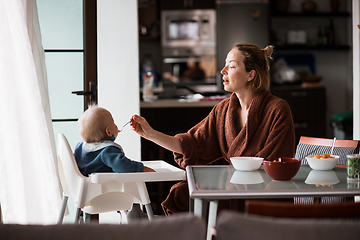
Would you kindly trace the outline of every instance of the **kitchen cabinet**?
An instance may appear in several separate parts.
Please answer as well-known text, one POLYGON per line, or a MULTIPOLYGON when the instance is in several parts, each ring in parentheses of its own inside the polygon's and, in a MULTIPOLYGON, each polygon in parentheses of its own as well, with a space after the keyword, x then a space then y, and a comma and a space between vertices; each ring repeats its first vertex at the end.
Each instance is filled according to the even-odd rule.
MULTIPOLYGON (((212 107, 181 107, 182 106, 174 107, 168 107, 151 107, 141 108, 141 115, 146 118, 150 125, 155 129, 166 134, 174 136, 179 133, 187 132, 190 128, 194 126, 207 116, 211 112, 212 107)), ((174 161, 173 154, 169 151, 164 149, 149 141, 142 139, 142 149, 141 154, 143 160, 152 160, 161 159, 171 164, 177 165, 174 161)))
POLYGON ((154 41, 156 40, 160 41, 160 24, 159 7, 157 4, 150 2, 152 3, 140 4, 138 6, 138 21, 139 27, 138 25, 139 39, 141 41, 154 41))
POLYGON ((284 50, 288 51, 301 50, 307 50, 311 51, 316 50, 350 50, 351 34, 350 35, 351 29, 347 26, 352 26, 349 23, 351 14, 350 12, 344 11, 330 12, 330 9, 325 8, 310 12, 304 12, 300 10, 296 11, 279 10, 276 5, 276 0, 270 1, 271 7, 271 24, 270 43, 276 46, 276 50, 284 50), (332 21, 333 22, 335 37, 334 43, 331 44, 329 40, 330 36, 330 26, 332 21))
POLYGON ((172 1, 166 0, 160 0, 160 6, 162 10, 170 10, 189 9, 215 9, 215 0, 170 0, 172 1))
POLYGON ((326 137, 326 128, 327 124, 331 124, 326 122, 326 90, 324 86, 318 87, 303 87, 300 85, 289 85, 287 86, 273 86, 271 89, 272 94, 281 98, 287 101, 291 109, 294 123, 296 141, 296 145, 298 143, 300 136, 321 137, 326 137))

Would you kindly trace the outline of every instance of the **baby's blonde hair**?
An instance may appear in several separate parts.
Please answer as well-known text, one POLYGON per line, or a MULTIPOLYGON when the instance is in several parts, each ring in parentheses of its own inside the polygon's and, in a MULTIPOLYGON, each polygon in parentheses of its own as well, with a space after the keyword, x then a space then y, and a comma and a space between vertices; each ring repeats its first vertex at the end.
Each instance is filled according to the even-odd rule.
POLYGON ((82 115, 78 120, 78 126, 80 134, 85 142, 90 143, 95 142, 99 142, 103 140, 107 137, 106 133, 106 129, 109 118, 111 118, 111 115, 109 111, 103 108, 99 107, 95 104, 91 104, 88 108, 82 115))

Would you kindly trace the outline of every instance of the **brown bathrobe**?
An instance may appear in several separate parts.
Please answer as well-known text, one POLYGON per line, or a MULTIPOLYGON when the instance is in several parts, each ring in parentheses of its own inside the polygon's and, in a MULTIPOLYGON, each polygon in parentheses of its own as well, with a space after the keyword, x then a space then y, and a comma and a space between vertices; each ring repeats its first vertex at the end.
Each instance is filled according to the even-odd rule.
MULTIPOLYGON (((222 158, 230 163, 230 157, 237 156, 276 157, 293 157, 295 149, 295 135, 291 110, 287 102, 284 100, 272 95, 269 91, 265 90, 255 94, 251 103, 246 124, 240 131, 236 130, 236 121, 238 118, 237 110, 240 106, 239 101, 236 95, 232 94, 230 98, 225 99, 214 107, 208 116, 192 128, 186 133, 176 135, 180 140, 184 154, 174 153, 175 160, 182 169, 189 165, 206 165, 222 158)), ((189 197, 187 181, 183 181, 174 185, 171 189, 167 198, 162 204, 166 214, 188 211, 189 205, 189 197)), ((243 210, 243 201, 239 200, 223 200, 219 202, 219 210, 224 209, 243 210)))

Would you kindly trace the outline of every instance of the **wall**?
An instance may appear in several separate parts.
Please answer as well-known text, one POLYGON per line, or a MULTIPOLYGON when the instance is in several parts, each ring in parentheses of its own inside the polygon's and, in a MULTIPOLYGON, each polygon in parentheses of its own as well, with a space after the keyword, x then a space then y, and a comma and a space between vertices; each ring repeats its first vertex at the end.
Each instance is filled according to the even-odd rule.
POLYGON ((353 0, 353 24, 352 28, 353 32, 353 70, 354 68, 353 75, 353 99, 354 113, 353 124, 354 122, 353 137, 355 139, 360 139, 360 83, 360 67, 359 69, 360 63, 360 36, 358 27, 357 27, 360 23, 360 7, 359 0, 353 0))
MULTIPOLYGON (((98 99, 99 105, 108 109, 112 114, 116 124, 121 128, 123 124, 127 122, 133 114, 139 114, 139 81, 137 19, 137 0, 97 0, 98 13, 97 17, 98 39, 98 99)), ((127 156, 132 159, 136 160, 140 160, 141 155, 140 142, 140 138, 129 126, 120 133, 116 141, 121 144, 127 156)), ((104 223, 117 221, 113 219, 120 215, 115 213, 115 215, 100 214, 100 221, 104 223)))
MULTIPOLYGON (((112 113, 116 124, 121 128, 123 124, 127 122, 133 114, 139 114, 139 80, 137 20, 137 0, 102 0, 97 2, 98 6, 98 89, 99 105, 105 107, 112 113)), ((120 133, 116 141, 122 145, 127 156, 133 159, 140 160, 140 137, 132 131, 130 127, 126 127, 124 131, 120 133)))

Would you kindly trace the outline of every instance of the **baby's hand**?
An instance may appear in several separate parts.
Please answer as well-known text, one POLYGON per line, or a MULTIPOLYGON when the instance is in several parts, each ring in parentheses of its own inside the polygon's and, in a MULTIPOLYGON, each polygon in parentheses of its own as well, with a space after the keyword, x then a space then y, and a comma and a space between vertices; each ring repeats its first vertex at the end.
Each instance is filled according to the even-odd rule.
POLYGON ((143 172, 155 172, 155 170, 146 166, 144 166, 144 168, 143 172))

